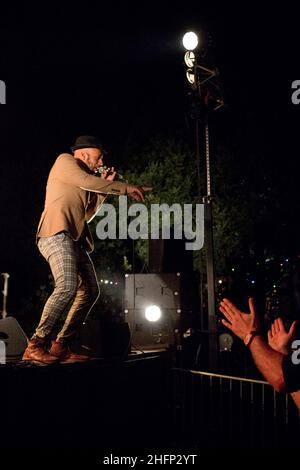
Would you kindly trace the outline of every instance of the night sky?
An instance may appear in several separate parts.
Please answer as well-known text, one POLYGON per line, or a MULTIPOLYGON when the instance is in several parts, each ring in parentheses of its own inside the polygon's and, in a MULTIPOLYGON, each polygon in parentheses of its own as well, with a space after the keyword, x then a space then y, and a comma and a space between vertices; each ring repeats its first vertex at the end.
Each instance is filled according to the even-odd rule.
MULTIPOLYGON (((32 288, 47 271, 34 245, 34 234, 43 206, 45 183, 50 167, 58 154, 69 149, 78 134, 97 134, 109 150, 109 161, 126 169, 129 148, 136 142, 147 142, 156 134, 174 136, 186 132, 188 87, 185 77, 181 40, 183 33, 189 30, 204 31, 208 38, 210 53, 220 71, 225 94, 226 108, 219 113, 214 129, 213 142, 251 146, 252 152, 263 151, 271 167, 275 166, 285 177, 286 184, 295 186, 294 198, 289 198, 290 211, 295 210, 295 222, 298 216, 299 130, 300 107, 291 103, 291 82, 300 78, 298 45, 300 35, 295 6, 269 6, 264 12, 260 3, 246 2, 239 6, 226 5, 219 7, 213 2, 179 2, 141 3, 123 2, 121 7, 116 1, 111 9, 103 2, 97 2, 97 6, 91 6, 86 2, 78 7, 57 5, 51 2, 51 6, 1 7, 0 24, 0 79, 5 81, 7 89, 7 104, 0 108, 1 163, 0 172, 1 216, 0 253, 0 271, 11 273, 11 296, 30 296, 32 288)), ((293 230, 296 237, 298 226, 297 221, 293 230)), ((283 184, 282 195, 287 190, 283 184)))

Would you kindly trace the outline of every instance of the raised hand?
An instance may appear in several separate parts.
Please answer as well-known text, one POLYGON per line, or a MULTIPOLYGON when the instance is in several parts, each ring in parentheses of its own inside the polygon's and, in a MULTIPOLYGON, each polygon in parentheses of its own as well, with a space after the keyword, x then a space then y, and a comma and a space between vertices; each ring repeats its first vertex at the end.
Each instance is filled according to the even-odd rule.
POLYGON ((241 339, 244 340, 247 334, 253 331, 258 331, 259 327, 257 314, 255 309, 254 300, 253 298, 248 298, 250 313, 245 313, 241 311, 231 302, 226 298, 222 300, 219 309, 227 319, 222 319, 222 323, 241 339))
POLYGON ((295 320, 292 324, 288 332, 286 330, 283 322, 281 318, 277 318, 272 324, 270 329, 268 332, 268 343, 270 347, 274 350, 286 355, 289 353, 289 346, 293 339, 295 335, 295 328, 297 323, 295 320))

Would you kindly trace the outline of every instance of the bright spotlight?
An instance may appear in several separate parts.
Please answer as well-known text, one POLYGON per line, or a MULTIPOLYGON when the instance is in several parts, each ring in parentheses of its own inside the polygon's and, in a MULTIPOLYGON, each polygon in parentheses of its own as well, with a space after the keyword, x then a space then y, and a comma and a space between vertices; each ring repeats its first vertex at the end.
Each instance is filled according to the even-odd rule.
POLYGON ((194 66, 195 60, 195 55, 193 51, 187 51, 185 54, 184 58, 185 64, 188 66, 186 67, 192 68, 194 66))
POLYGON ((186 50, 191 51, 195 49, 197 47, 198 43, 198 36, 193 32, 188 32, 184 34, 182 42, 183 42, 183 45, 186 50))
POLYGON ((186 73, 187 81, 188 79, 189 83, 194 84, 195 82, 195 75, 193 70, 191 69, 187 69, 186 73))
POLYGON ((154 322, 158 321, 161 317, 161 309, 156 305, 150 305, 152 306, 148 306, 145 310, 145 318, 150 322, 154 322))

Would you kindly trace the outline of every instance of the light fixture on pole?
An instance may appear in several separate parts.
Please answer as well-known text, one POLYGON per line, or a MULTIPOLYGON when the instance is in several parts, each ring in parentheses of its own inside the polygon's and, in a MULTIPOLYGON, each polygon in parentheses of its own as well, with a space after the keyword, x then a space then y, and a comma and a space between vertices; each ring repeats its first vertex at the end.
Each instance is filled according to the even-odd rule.
MULTIPOLYGON (((211 174, 209 137, 208 114, 222 107, 224 103, 220 86, 218 70, 200 62, 199 57, 196 50, 199 43, 197 34, 190 31, 183 36, 183 44, 187 52, 184 54, 184 61, 187 67, 186 73, 186 77, 191 86, 193 91, 192 96, 195 113, 194 114, 196 134, 196 152, 197 174, 198 199, 204 203, 205 209, 205 229, 206 251, 207 289, 208 305, 208 319, 209 349, 210 365, 213 369, 217 369, 217 355, 218 347, 216 333, 216 320, 214 258, 212 214, 211 174), (204 126, 205 157, 206 177, 206 189, 205 194, 201 191, 200 172, 200 125, 204 126)), ((202 329, 203 327, 203 317, 202 320, 202 329)))
POLYGON ((191 31, 186 33, 185 33, 182 40, 184 48, 188 51, 192 51, 197 48, 199 42, 198 37, 196 33, 191 31))

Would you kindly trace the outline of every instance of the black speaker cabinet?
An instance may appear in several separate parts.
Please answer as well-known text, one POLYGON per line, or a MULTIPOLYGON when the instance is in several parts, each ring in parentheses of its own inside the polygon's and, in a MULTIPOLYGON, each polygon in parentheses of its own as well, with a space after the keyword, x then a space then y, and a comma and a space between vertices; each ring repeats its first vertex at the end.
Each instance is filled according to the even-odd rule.
POLYGON ((146 349, 164 349, 175 343, 178 333, 177 334, 181 312, 180 287, 181 278, 179 273, 160 273, 158 274, 129 274, 125 275, 125 293, 124 306, 125 318, 130 327, 131 333, 131 343, 133 348, 146 349), (151 305, 155 305, 161 309, 161 318, 157 321, 148 321, 145 316, 145 309, 151 305))

